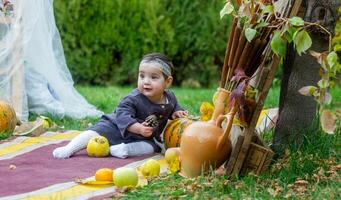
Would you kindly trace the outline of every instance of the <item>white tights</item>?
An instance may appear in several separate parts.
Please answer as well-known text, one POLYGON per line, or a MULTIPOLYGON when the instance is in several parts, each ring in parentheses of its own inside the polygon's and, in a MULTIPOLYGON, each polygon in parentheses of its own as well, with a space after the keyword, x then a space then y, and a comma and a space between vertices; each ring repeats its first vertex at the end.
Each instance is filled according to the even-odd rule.
MULTIPOLYGON (((74 154, 75 153, 87 147, 88 142, 91 138, 100 135, 96 132, 91 130, 88 130, 83 132, 70 141, 68 144, 62 147, 56 148, 53 152, 54 159, 55 158, 60 159, 64 159, 68 158, 74 154)), ((115 157, 122 158, 126 158, 132 156, 139 156, 144 155, 151 154, 155 151, 152 145, 146 142, 133 142, 135 143, 130 143, 126 144, 122 143, 117 145, 114 145, 110 146, 110 154, 115 157)))

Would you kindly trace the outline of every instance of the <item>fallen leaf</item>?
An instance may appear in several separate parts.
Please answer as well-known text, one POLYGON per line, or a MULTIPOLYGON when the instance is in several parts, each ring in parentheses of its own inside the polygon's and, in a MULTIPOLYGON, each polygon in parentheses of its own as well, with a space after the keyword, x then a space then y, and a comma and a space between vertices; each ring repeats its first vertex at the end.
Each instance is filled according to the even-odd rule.
POLYGON ((336 180, 340 179, 339 172, 338 172, 341 168, 341 164, 337 164, 339 165, 331 166, 329 171, 326 172, 329 174, 330 179, 332 179, 336 180))
POLYGON ((77 178, 73 181, 79 184, 88 185, 108 185, 113 184, 111 185, 115 184, 111 181, 99 181, 91 179, 87 179, 77 178))
POLYGON ((324 109, 326 110, 322 110, 321 116, 320 120, 323 131, 329 134, 334 134, 334 132, 336 128, 336 117, 330 110, 324 109))
POLYGON ((296 181, 295 180, 295 185, 298 186, 303 186, 308 185, 308 181, 300 179, 296 181))

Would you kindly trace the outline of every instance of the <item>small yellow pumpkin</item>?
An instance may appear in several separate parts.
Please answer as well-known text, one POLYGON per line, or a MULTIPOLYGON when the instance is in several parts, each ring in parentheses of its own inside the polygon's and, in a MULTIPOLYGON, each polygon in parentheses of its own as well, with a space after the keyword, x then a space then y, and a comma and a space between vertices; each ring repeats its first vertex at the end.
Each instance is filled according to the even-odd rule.
POLYGON ((108 156, 109 152, 109 143, 107 139, 105 137, 101 136, 97 136, 92 138, 91 138, 88 143, 87 148, 87 154, 91 157, 103 157, 108 156))
POLYGON ((14 130, 17 123, 17 120, 15 111, 11 105, 3 101, 0 101, 0 133, 8 132, 12 133, 14 130))
POLYGON ((173 147, 178 147, 180 146, 181 136, 185 128, 193 122, 194 121, 188 118, 178 118, 174 120, 173 120, 169 123, 167 125, 164 130, 163 137, 166 150, 167 149, 173 147))
POLYGON ((95 174, 95 180, 98 181, 108 181, 112 182, 113 180, 113 169, 107 168, 100 168, 102 169, 98 169, 95 174))

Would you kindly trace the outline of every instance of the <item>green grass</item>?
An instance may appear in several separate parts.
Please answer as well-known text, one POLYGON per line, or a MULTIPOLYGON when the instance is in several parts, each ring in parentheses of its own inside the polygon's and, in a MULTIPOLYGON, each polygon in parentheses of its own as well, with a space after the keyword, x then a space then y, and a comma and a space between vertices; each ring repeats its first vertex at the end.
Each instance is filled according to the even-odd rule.
MULTIPOLYGON (((285 155, 274 162, 268 171, 261 175, 248 174, 247 176, 237 178, 222 176, 217 176, 213 173, 193 179, 185 179, 178 175, 168 175, 159 177, 150 181, 149 185, 142 188, 135 189, 127 193, 116 195, 116 197, 127 199, 237 199, 341 199, 340 158, 340 122, 338 126, 337 134, 333 135, 328 135, 323 133, 317 129, 305 130, 305 142, 297 149, 288 149, 285 155)), ((112 112, 120 101, 133 88, 129 87, 94 87, 78 86, 77 89, 90 102, 106 113, 112 112)), ((199 89, 171 88, 176 95, 181 105, 193 115, 199 115, 199 106, 204 101, 210 101, 216 89, 199 89)), ((96 123, 97 119, 89 119, 77 120, 67 118, 63 119, 53 119, 58 125, 63 126, 67 129, 71 129, 84 130, 90 124, 96 123)), ((264 108, 278 107, 279 88, 275 87, 270 90, 264 108)), ((334 88, 331 92, 333 96, 333 102, 329 107, 333 109, 340 108, 341 96, 341 88, 334 88)), ((271 141, 272 135, 267 133, 266 141, 271 141)), ((32 120, 36 116, 31 116, 32 120)))

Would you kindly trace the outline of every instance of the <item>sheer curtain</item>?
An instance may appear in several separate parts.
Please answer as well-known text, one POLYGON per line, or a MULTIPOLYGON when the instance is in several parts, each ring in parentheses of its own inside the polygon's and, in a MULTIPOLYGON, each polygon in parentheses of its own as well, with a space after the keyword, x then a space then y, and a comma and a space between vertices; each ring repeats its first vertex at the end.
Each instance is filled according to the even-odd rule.
POLYGON ((23 121, 27 120, 29 111, 38 114, 48 113, 61 118, 67 116, 74 118, 95 117, 99 116, 103 113, 87 102, 75 89, 73 80, 66 64, 60 37, 59 33, 56 26, 53 10, 53 0, 17 0, 13 2, 13 12, 9 11, 4 8, 0 15, 0 99, 8 101, 14 106, 18 117, 23 121))

